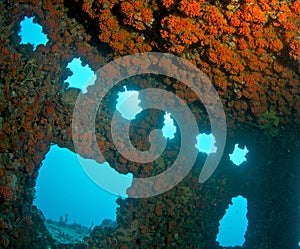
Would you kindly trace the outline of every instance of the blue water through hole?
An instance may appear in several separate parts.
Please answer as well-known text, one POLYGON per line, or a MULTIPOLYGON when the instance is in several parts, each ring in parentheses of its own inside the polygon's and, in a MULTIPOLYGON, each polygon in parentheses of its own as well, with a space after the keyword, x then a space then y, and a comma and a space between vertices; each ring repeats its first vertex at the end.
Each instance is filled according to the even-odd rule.
POLYGON ((136 115, 142 111, 142 109, 140 106, 141 100, 139 99, 139 95, 138 91, 132 90, 127 90, 127 88, 128 87, 124 86, 124 91, 120 91, 118 94, 117 102, 116 107, 117 111, 119 111, 122 117, 128 120, 132 120, 135 119, 136 115), (130 101, 129 106, 126 102, 126 104, 123 104, 124 100, 128 99, 126 98, 130 98, 129 101, 130 101))
MULTIPOLYGON (((57 220, 61 216, 68 214, 70 223, 76 222, 88 227, 93 223, 98 226, 105 219, 116 220, 116 199, 119 197, 104 190, 95 184, 87 175, 82 168, 79 162, 76 154, 64 148, 61 148, 56 145, 52 145, 50 150, 47 154, 40 169, 36 184, 36 197, 33 204, 40 208, 47 219, 57 220)), ((101 168, 100 172, 104 175, 109 171, 114 171, 107 163, 99 164, 92 160, 88 160, 97 167, 101 168)), ((132 177, 128 174, 128 181, 120 185, 120 195, 126 195, 126 189, 131 185, 132 177)))
POLYGON ((174 138, 175 136, 176 130, 176 126, 174 125, 174 121, 171 116, 171 113, 166 112, 164 116, 164 125, 162 129, 163 135, 166 139, 170 139, 170 140, 174 138))
POLYGON ((95 82, 97 78, 95 73, 94 72, 88 64, 84 66, 82 64, 82 59, 80 58, 74 58, 73 60, 68 63, 67 68, 68 68, 72 71, 72 75, 68 77, 65 81, 65 82, 69 83, 69 87, 71 87, 78 88, 82 90, 82 93, 86 93, 87 91, 88 86, 93 85, 95 82))
POLYGON ((244 148, 240 148, 239 145, 240 144, 235 144, 234 150, 233 150, 232 154, 229 154, 229 157, 232 162, 237 166, 240 166, 243 162, 247 161, 247 160, 246 156, 249 151, 245 145, 244 148))
POLYGON ((229 206, 219 224, 219 232, 217 235, 216 241, 223 247, 228 247, 243 246, 245 239, 245 234, 247 230, 248 222, 246 215, 247 215, 247 199, 241 196, 236 196, 238 197, 232 198, 232 204, 229 206))
POLYGON ((211 133, 209 134, 201 133, 196 137, 197 143, 195 146, 198 150, 200 152, 208 154, 213 153, 214 153, 218 150, 217 149, 215 145, 215 138, 211 133))
POLYGON ((47 35, 43 33, 41 25, 33 22, 34 18, 35 17, 30 17, 25 16, 23 20, 20 23, 20 32, 17 34, 20 36, 21 40, 20 44, 29 44, 33 45, 33 50, 35 50, 37 46, 41 44, 46 45, 48 41, 47 35))

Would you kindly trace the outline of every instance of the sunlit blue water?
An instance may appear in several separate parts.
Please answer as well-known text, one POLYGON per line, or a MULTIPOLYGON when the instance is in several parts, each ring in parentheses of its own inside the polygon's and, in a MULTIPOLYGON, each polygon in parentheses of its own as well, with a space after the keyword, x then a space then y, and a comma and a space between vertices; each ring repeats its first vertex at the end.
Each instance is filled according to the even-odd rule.
POLYGON ((138 91, 131 90, 127 90, 127 88, 125 85, 124 90, 124 91, 119 92, 118 95, 117 101, 116 108, 120 113, 122 117, 128 120, 132 120, 135 119, 136 115, 142 111, 142 109, 139 104, 140 104, 139 94, 138 91), (125 104, 124 102, 127 98, 128 100, 125 104))
POLYGON ((68 63, 67 67, 71 70, 73 74, 64 81, 69 83, 69 87, 73 87, 77 88, 82 89, 82 92, 85 93, 87 92, 87 87, 94 84, 96 80, 96 75, 92 69, 87 65, 83 66, 81 58, 75 58, 70 62, 68 63))
POLYGON ((219 231, 216 239, 222 247, 241 246, 245 243, 245 234, 247 230, 248 222, 246 215, 247 215, 247 199, 241 196, 236 197, 232 199, 232 205, 229 206, 220 222, 219 231))
MULTIPOLYGON (((117 196, 111 194, 96 185, 85 173, 80 165, 76 154, 66 149, 53 145, 47 154, 42 166, 39 171, 36 186, 36 198, 33 203, 40 208, 47 219, 58 220, 59 216, 64 216, 65 214, 69 214, 69 222, 76 222, 88 226, 93 222, 100 225, 103 219, 107 219, 116 220, 116 200, 117 196)), ((107 163, 106 165, 102 165, 105 171, 112 170, 107 163)), ((132 181, 128 181, 128 188, 132 181)))
POLYGON ((249 151, 245 145, 243 149, 239 148, 239 145, 237 144, 236 143, 232 154, 229 154, 230 159, 234 164, 238 166, 240 165, 247 160, 245 156, 246 156, 246 155, 249 151))
POLYGON ((37 46, 41 44, 46 45, 48 41, 47 35, 42 32, 42 26, 37 23, 33 22, 34 17, 28 18, 26 15, 23 20, 20 23, 20 30, 19 35, 21 39, 21 44, 32 44, 35 50, 37 46))
POLYGON ((198 143, 194 146, 199 150, 197 151, 208 154, 210 153, 214 153, 217 151, 217 147, 215 145, 215 137, 211 134, 200 133, 196 138, 197 142, 198 143))
POLYGON ((166 112, 164 116, 164 125, 162 129, 163 136, 168 139, 173 139, 175 136, 176 130, 176 126, 174 125, 174 121, 171 116, 171 113, 166 112))

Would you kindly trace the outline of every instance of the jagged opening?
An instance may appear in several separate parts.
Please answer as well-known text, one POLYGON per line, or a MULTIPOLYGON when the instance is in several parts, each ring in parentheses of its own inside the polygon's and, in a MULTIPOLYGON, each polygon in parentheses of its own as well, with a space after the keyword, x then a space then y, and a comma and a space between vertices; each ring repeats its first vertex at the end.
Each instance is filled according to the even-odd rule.
POLYGON ((247 199, 239 195, 239 196, 231 199, 232 204, 230 204, 219 224, 219 232, 216 239, 220 246, 225 247, 229 247, 242 246, 245 242, 245 235, 247 230, 248 222, 246 215, 247 215, 247 199))
POLYGON ((214 153, 217 151, 217 147, 215 147, 215 137, 211 134, 200 133, 196 138, 197 142, 198 143, 194 146, 199 150, 197 151, 208 154, 213 153, 214 153))
POLYGON ((47 37, 47 35, 43 33, 42 29, 43 29, 41 25, 37 23, 34 23, 35 17, 30 17, 24 16, 24 18, 20 23, 20 32, 17 34, 20 36, 21 40, 20 44, 30 44, 33 46, 33 50, 36 50, 37 46, 41 44, 45 46, 49 40, 47 37))
MULTIPOLYGON (((116 201, 118 196, 112 194, 101 188, 88 177, 81 166, 76 154, 66 149, 53 145, 47 154, 42 166, 39 171, 36 186, 36 197, 33 204, 37 206, 43 213, 46 219, 46 226, 54 238, 63 243, 74 243, 80 241, 91 232, 94 226, 103 224, 116 227, 116 210, 117 206, 116 201)), ((82 158, 82 160, 88 160, 97 166, 102 168, 102 173, 105 174, 104 171, 114 171, 108 163, 98 164, 92 160, 82 158)), ((121 191, 126 194, 126 188, 121 191)), ((131 183, 129 180, 127 188, 131 183)))
POLYGON ((247 158, 245 157, 249 151, 248 150, 246 146, 243 147, 245 148, 241 148, 240 149, 239 144, 235 144, 234 150, 233 150, 232 154, 229 154, 230 159, 236 166, 240 166, 243 162, 247 161, 247 158))
POLYGON ((87 93, 87 87, 94 84, 97 78, 96 75, 89 65, 84 65, 83 67, 82 59, 80 58, 74 58, 73 60, 68 63, 67 68, 71 70, 72 71, 72 75, 68 77, 65 81, 69 84, 69 87, 72 87, 81 89, 83 93, 87 93))

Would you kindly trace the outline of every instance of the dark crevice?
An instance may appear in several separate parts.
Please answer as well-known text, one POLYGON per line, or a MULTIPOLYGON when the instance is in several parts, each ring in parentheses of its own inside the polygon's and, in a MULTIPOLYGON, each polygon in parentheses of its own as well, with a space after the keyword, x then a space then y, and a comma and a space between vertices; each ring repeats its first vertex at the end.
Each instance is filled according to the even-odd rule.
POLYGON ((101 31, 99 28, 98 21, 97 19, 94 20, 86 13, 81 8, 82 4, 79 3, 74 1, 70 1, 64 0, 64 6, 68 9, 67 16, 71 18, 75 18, 77 22, 83 26, 87 33, 87 34, 91 36, 91 41, 90 39, 89 44, 97 49, 99 53, 106 57, 107 56, 113 52, 111 48, 106 44, 101 42, 98 37, 101 31))

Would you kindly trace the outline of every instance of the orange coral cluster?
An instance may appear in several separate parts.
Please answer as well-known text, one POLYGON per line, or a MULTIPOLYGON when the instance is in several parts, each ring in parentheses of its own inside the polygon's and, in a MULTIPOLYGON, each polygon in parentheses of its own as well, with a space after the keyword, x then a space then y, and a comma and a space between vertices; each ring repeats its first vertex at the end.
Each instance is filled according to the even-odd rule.
POLYGON ((179 4, 178 9, 185 14, 190 17, 201 16, 204 14, 201 11, 200 13, 201 7, 201 2, 205 2, 203 0, 199 1, 182 0, 179 4))
MULTIPOLYGON (((293 120, 297 122, 297 108, 299 100, 296 96, 297 88, 295 84, 285 88, 281 85, 273 86, 277 79, 288 76, 294 81, 299 81, 296 68, 300 58, 299 25, 300 2, 253 0, 248 0, 242 3, 232 2, 220 2, 214 4, 203 1, 184 0, 178 1, 156 1, 152 2, 132 0, 127 1, 111 0, 101 0, 97 1, 74 1, 99 27, 99 32, 98 36, 101 41, 109 44, 114 51, 116 56, 127 54, 155 50, 168 51, 183 56, 201 68, 212 80, 223 100, 228 112, 235 109, 233 116, 245 121, 251 121, 260 117, 265 110, 270 108, 277 111, 282 116, 291 108, 296 109, 293 120), (292 64, 291 68, 285 67, 284 71, 277 71, 279 65, 287 61, 292 64), (278 101, 270 100, 266 96, 272 93, 278 101), (244 111, 239 113, 239 105, 243 107, 244 111), (162 12, 160 7, 164 8, 166 13, 162 12), (239 100, 234 104, 232 100, 239 100)), ((77 48, 76 53, 90 61, 92 65, 103 64, 104 60, 87 44, 83 45, 71 38, 71 34, 84 33, 84 29, 78 30, 71 28, 61 28, 57 24, 61 14, 60 8, 62 1, 42 1, 42 3, 32 3, 36 8, 41 23, 45 25, 51 40, 48 47, 39 46, 37 50, 44 53, 51 52, 67 60, 70 56, 65 52, 67 44, 72 44, 77 48), (58 34, 62 34, 66 41, 60 44, 58 34)), ((47 113, 55 113, 53 106, 45 104, 44 107, 47 113)), ((25 130, 31 129, 29 121, 23 125, 25 130)), ((90 38, 89 34, 80 39, 88 42, 90 38)), ((176 90, 180 95, 185 94, 185 90, 176 90)), ((53 71, 52 67, 45 65, 44 69, 53 71)), ((185 97, 189 100, 194 100, 193 96, 185 97)), ((14 9, 14 14, 19 11, 14 9)))
MULTIPOLYGON (((284 2, 257 0, 250 0, 243 3, 223 3, 218 6, 210 4, 204 1, 182 0, 178 2, 163 0, 162 4, 165 8, 170 9, 177 10, 187 17, 183 17, 175 13, 165 16, 161 15, 158 7, 160 3, 155 1, 150 5, 149 1, 136 0, 124 1, 110 0, 101 0, 96 2, 90 1, 85 1, 82 4, 82 10, 86 13, 94 20, 98 20, 100 31, 99 38, 102 42, 109 43, 117 54, 123 54, 150 51, 154 48, 158 48, 160 41, 157 39, 162 39, 167 50, 179 54, 190 47, 195 44, 202 46, 206 45, 210 46, 212 40, 222 40, 222 43, 226 43, 225 38, 236 44, 236 48, 231 47, 234 51, 238 52, 235 48, 246 49, 251 49, 254 53, 262 54, 268 52, 279 54, 286 46, 290 48, 290 55, 292 59, 298 60, 299 51, 297 49, 297 35, 299 24, 299 1, 291 2, 284 2), (160 27, 160 38, 155 33, 153 37, 144 35, 146 34, 142 31, 151 32, 160 27), (156 21, 153 16, 160 16, 156 21)), ((50 3, 43 3, 43 8, 49 9, 50 3)), ((56 24, 49 23, 50 28, 56 24)), ((51 22, 56 22, 53 18, 51 22)))
POLYGON ((190 45, 199 41, 202 37, 202 33, 199 28, 199 25, 191 19, 179 17, 178 16, 170 15, 170 16, 163 18, 161 24, 162 24, 161 35, 162 38, 169 42, 163 46, 168 47, 170 51, 176 53, 180 53, 185 49, 186 44, 190 45))
POLYGON ((152 13, 149 9, 142 5, 142 2, 137 1, 127 2, 123 2, 118 6, 122 17, 121 21, 112 14, 112 9, 118 1, 109 1, 101 0, 93 5, 82 4, 82 10, 85 12, 93 19, 97 19, 99 22, 99 26, 100 32, 99 37, 100 41, 107 43, 116 51, 120 54, 144 52, 145 51, 150 51, 151 47, 144 39, 143 35, 136 32, 132 32, 131 28, 137 31, 142 31, 151 26, 153 21, 152 13), (122 24, 128 26, 128 29, 121 26, 122 24), (88 6, 92 6, 92 9, 88 9, 88 6))
POLYGON ((174 0, 162 0, 163 6, 168 9, 174 4, 174 0))
POLYGON ((138 30, 146 30, 146 26, 151 26, 153 21, 152 12, 150 9, 144 8, 146 7, 142 5, 142 2, 136 1, 131 2, 122 2, 120 6, 121 12, 124 16, 123 23, 132 26, 138 30))

